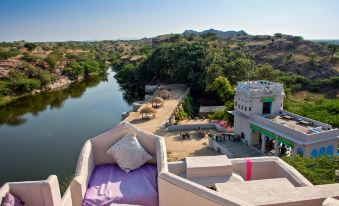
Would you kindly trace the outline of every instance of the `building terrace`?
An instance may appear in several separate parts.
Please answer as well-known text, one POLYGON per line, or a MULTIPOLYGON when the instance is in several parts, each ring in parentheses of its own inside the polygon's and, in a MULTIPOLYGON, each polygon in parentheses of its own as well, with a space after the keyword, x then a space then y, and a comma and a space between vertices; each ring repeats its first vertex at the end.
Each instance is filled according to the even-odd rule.
POLYGON ((289 149, 292 155, 297 154, 308 156, 328 155, 330 156, 335 155, 338 147, 339 133, 339 129, 333 129, 331 125, 314 120, 295 114, 283 110, 283 104, 285 95, 282 84, 265 81, 250 81, 238 83, 234 100, 234 106, 235 110, 230 112, 234 117, 234 132, 241 137, 242 141, 250 145, 260 145, 262 152, 274 149, 275 155, 284 154, 289 149))

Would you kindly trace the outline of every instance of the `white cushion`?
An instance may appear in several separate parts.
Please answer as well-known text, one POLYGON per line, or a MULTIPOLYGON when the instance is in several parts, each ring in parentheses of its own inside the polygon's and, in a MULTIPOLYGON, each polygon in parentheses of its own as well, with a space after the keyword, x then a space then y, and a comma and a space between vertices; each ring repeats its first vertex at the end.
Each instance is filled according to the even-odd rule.
POLYGON ((110 148, 107 152, 108 155, 110 155, 114 158, 121 169, 127 172, 139 168, 152 158, 152 157, 142 146, 138 141, 136 137, 135 133, 128 133, 123 137, 110 148))

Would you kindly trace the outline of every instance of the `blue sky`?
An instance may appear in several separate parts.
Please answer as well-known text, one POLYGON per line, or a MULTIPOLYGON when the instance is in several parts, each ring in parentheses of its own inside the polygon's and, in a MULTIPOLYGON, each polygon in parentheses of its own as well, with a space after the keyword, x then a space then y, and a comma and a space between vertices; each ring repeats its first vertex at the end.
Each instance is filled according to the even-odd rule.
POLYGON ((277 32, 302 36, 307 39, 339 39, 339 0, 334 0, 0 0, 0 41, 26 40, 31 41, 56 41, 79 40, 126 39, 131 39, 154 36, 169 33, 181 33, 186 29, 203 30, 212 28, 222 30, 243 30, 251 34, 273 34, 277 32))

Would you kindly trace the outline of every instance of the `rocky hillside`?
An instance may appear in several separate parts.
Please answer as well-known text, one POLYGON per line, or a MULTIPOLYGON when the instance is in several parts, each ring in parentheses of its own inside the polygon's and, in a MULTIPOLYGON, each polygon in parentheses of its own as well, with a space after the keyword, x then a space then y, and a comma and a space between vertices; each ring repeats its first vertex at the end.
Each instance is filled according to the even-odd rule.
POLYGON ((192 30, 186 30, 183 32, 183 36, 188 37, 202 36, 210 34, 214 34, 217 37, 221 39, 225 39, 238 36, 244 36, 248 34, 244 31, 243 30, 239 31, 223 31, 212 29, 208 29, 210 30, 205 30, 200 32, 192 30))
POLYGON ((260 64, 265 63, 269 63, 275 68, 285 72, 290 72, 313 79, 320 79, 338 75, 339 69, 339 61, 332 61, 330 52, 326 45, 306 40, 304 40, 300 37, 288 35, 264 36, 253 36, 248 35, 244 36, 229 39, 229 45, 234 48, 238 48, 243 50, 248 54, 252 56, 256 63, 260 64))
POLYGON ((102 74, 108 68, 104 65, 109 61, 109 54, 96 48, 95 44, 90 46, 85 43, 77 43, 73 42, 61 43, 32 43, 21 41, 10 43, 0 43, 0 106, 9 102, 19 96, 31 93, 36 93, 42 91, 54 89, 64 86, 72 82, 86 77, 90 75, 102 74))
POLYGON ((182 34, 171 34, 158 36, 153 38, 140 40, 139 44, 146 45, 159 46, 164 43, 171 43, 182 41, 206 40, 211 44, 217 45, 224 44, 234 50, 240 50, 252 57, 257 64, 269 63, 276 69, 286 72, 290 72, 313 79, 321 79, 339 75, 339 47, 334 55, 334 60, 332 60, 330 52, 326 43, 306 40, 299 36, 285 35, 278 33, 273 36, 265 35, 250 35, 243 31, 236 32, 234 31, 227 31, 225 32, 212 29, 200 32, 191 30, 187 30, 182 34))
POLYGON ((220 31, 212 29, 200 32, 187 30, 182 34, 166 34, 151 38, 145 38, 138 40, 131 40, 84 42, 61 42, 31 43, 22 41, 9 43, 0 42, 0 105, 13 97, 28 93, 54 88, 89 75, 102 72, 106 64, 130 64, 135 66, 147 59, 158 48, 186 44, 193 42, 205 42, 212 47, 220 49, 226 47, 230 50, 246 54, 257 65, 268 63, 275 69, 285 72, 289 72, 315 80, 325 79, 339 75, 339 55, 338 50, 333 54, 325 43, 304 40, 302 37, 285 35, 278 33, 273 36, 263 35, 250 35, 243 31, 220 31))

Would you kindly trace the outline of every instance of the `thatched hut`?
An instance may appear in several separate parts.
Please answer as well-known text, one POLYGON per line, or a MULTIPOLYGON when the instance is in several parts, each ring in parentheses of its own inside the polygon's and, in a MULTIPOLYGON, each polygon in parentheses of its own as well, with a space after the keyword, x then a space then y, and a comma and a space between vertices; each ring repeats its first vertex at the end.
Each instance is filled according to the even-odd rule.
POLYGON ((142 116, 142 118, 146 118, 144 117, 148 118, 151 117, 155 117, 156 110, 154 108, 147 106, 143 107, 140 111, 140 112, 142 116))
POLYGON ((167 90, 162 90, 158 92, 157 96, 161 97, 163 99, 168 99, 169 97, 170 92, 167 90))
POLYGON ((151 100, 152 107, 157 107, 155 108, 162 106, 164 104, 164 100, 160 97, 155 97, 155 98, 151 100))

